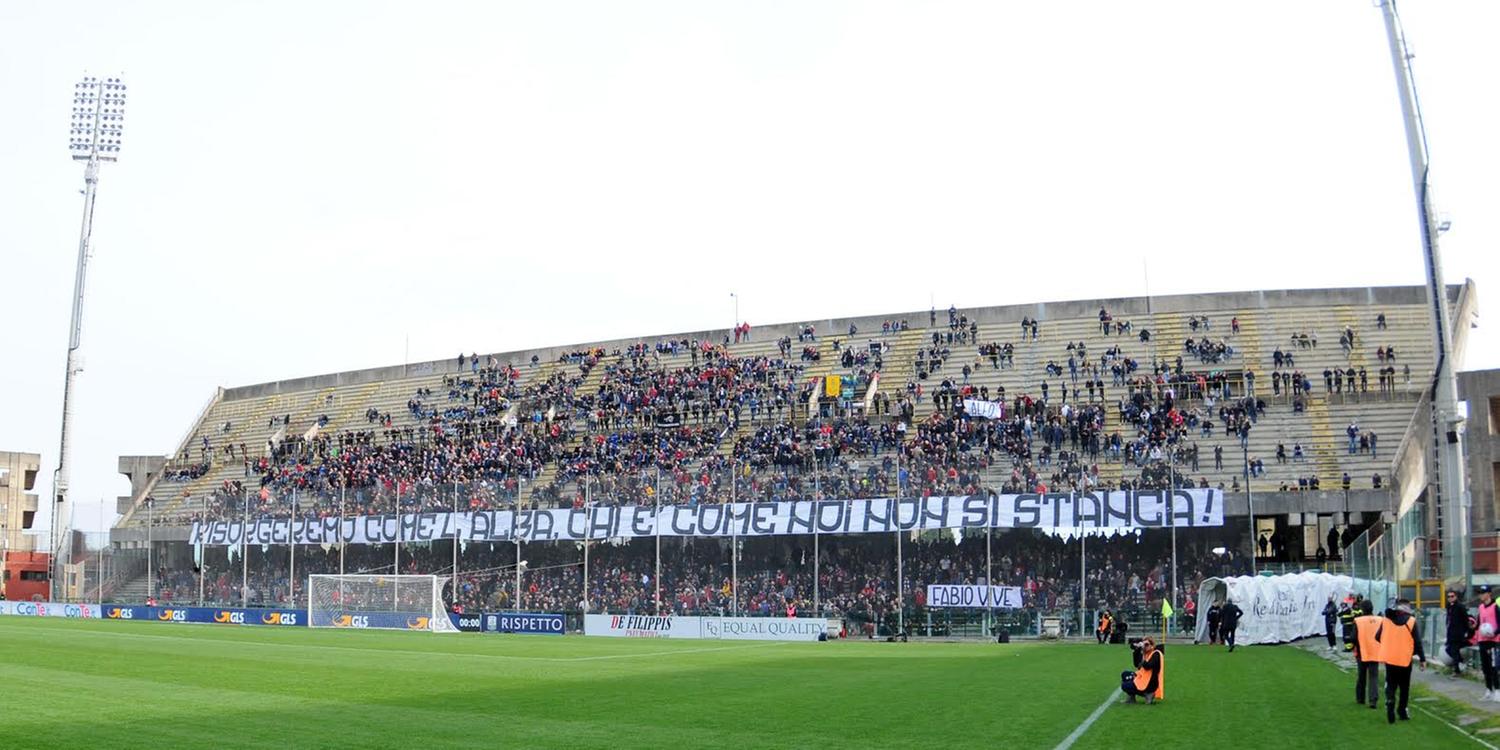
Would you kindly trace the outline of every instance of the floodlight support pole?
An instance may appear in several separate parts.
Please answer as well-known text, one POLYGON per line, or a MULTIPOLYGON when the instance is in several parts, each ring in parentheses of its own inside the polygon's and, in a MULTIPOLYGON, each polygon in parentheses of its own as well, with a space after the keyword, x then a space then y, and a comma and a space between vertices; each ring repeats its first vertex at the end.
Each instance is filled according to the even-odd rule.
POLYGON ((1381 0, 1380 4, 1387 34, 1402 112, 1424 256, 1428 303, 1432 310, 1435 346, 1437 359, 1430 389, 1434 426, 1433 447, 1438 465, 1438 494, 1443 510, 1442 547, 1445 578, 1461 579, 1466 589, 1472 576, 1472 559, 1469 549, 1470 500, 1463 471, 1462 424, 1464 420, 1457 394, 1455 367, 1456 355, 1451 346, 1453 331, 1437 237, 1439 230, 1433 209, 1428 178, 1430 163, 1424 126, 1404 32, 1394 0, 1381 0))
MULTIPOLYGON (((68 537, 65 526, 58 521, 67 508, 72 430, 72 398, 75 388, 75 378, 81 371, 78 354, 81 343, 82 319, 88 261, 99 169, 99 162, 96 155, 90 157, 85 166, 84 204, 75 274, 68 344, 66 352, 59 457, 58 465, 54 475, 54 503, 51 509, 51 539, 52 571, 49 575, 49 600, 57 600, 56 583, 67 555, 68 537)), ((98 129, 99 108, 95 107, 95 133, 98 129)))

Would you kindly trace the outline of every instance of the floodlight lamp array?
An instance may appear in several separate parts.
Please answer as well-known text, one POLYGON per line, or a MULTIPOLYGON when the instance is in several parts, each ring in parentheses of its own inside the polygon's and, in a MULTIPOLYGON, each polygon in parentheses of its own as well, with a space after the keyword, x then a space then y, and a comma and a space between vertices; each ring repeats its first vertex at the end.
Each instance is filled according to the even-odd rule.
POLYGON ((76 84, 70 130, 69 149, 74 160, 116 161, 121 149, 126 91, 126 84, 119 77, 101 78, 87 76, 76 84))

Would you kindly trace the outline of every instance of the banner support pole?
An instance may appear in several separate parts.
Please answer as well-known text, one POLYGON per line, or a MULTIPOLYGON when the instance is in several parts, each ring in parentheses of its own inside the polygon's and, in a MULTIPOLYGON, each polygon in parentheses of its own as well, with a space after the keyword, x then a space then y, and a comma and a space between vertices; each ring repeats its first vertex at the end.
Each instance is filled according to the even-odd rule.
POLYGON ((243 494, 243 517, 241 533, 242 553, 242 574, 241 597, 241 608, 248 607, 248 499, 249 494, 246 490, 243 494))

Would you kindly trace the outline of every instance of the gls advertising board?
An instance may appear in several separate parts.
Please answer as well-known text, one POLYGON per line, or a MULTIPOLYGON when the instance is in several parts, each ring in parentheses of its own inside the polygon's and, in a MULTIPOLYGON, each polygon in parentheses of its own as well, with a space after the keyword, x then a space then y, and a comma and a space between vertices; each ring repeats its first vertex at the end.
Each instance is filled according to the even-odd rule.
POLYGON ((187 623, 237 625, 303 626, 308 622, 304 610, 184 607, 122 606, 111 605, 104 608, 100 617, 112 620, 149 621, 187 623))
POLYGON ((584 617, 584 635, 611 637, 738 640, 815 641, 827 630, 827 620, 819 618, 651 616, 637 615, 613 615, 591 614, 584 617))

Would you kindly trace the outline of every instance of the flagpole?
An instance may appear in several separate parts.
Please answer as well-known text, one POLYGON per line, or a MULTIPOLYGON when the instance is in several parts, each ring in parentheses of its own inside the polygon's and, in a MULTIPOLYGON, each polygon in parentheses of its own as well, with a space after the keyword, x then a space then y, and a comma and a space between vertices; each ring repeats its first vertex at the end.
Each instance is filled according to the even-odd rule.
POLYGON ((295 488, 292 493, 291 516, 289 531, 290 552, 289 557, 289 608, 296 609, 296 590, 295 559, 296 548, 295 537, 295 531, 297 524, 297 492, 295 488))
POLYGON ((1169 447, 1169 483, 1168 520, 1171 527, 1171 583, 1172 589, 1170 598, 1174 612, 1178 604, 1178 578, 1177 537, 1175 519, 1176 500, 1175 449, 1169 447))
MULTIPOLYGON (((986 565, 985 586, 994 587, 992 556, 992 546, 993 526, 987 523, 986 534, 986 565)), ((986 610, 986 627, 993 627, 993 599, 991 598, 986 610)))
POLYGON ((345 573, 345 545, 344 532, 345 498, 346 488, 341 481, 339 500, 339 531, 337 535, 339 543, 339 575, 342 577, 345 573))
POLYGON ((656 521, 654 525, 655 535, 655 611, 657 615, 661 615, 661 556, 660 513, 660 498, 661 494, 660 481, 660 467, 656 468, 656 484, 655 501, 656 521))
POLYGON ((248 607, 248 503, 249 491, 243 491, 243 503, 244 507, 243 514, 241 539, 242 545, 242 571, 241 604, 242 608, 248 607))
MULTIPOLYGON (((731 563, 732 571, 731 593, 733 598, 731 610, 734 615, 738 616, 739 612, 738 583, 737 565, 739 556, 739 543, 737 525, 732 525, 731 563)), ((732 458, 731 463, 731 508, 737 500, 737 488, 738 474, 736 466, 732 458)))
POLYGON ((584 481, 585 503, 586 515, 588 522, 583 549, 582 594, 580 602, 584 615, 588 614, 591 608, 589 604, 589 556, 592 533, 593 509, 591 499, 591 492, 590 475, 585 475, 584 481))
POLYGON ((1086 634, 1092 625, 1092 618, 1089 617, 1087 601, 1086 554, 1086 543, 1087 533, 1081 530, 1080 539, 1080 608, 1079 614, 1081 623, 1080 634, 1086 634))
POLYGON ((905 633, 904 622, 904 595, 902 583, 904 579, 901 534, 899 524, 899 506, 901 495, 900 448, 898 448, 896 465, 897 483, 895 495, 895 502, 892 508, 892 516, 896 521, 897 581, 898 627, 898 635, 905 633))
POLYGON ((453 490, 453 513, 452 522, 454 535, 452 545, 452 568, 451 572, 452 580, 452 599, 456 603, 458 599, 459 588, 459 547, 460 543, 459 534, 459 484, 455 482, 453 490))

